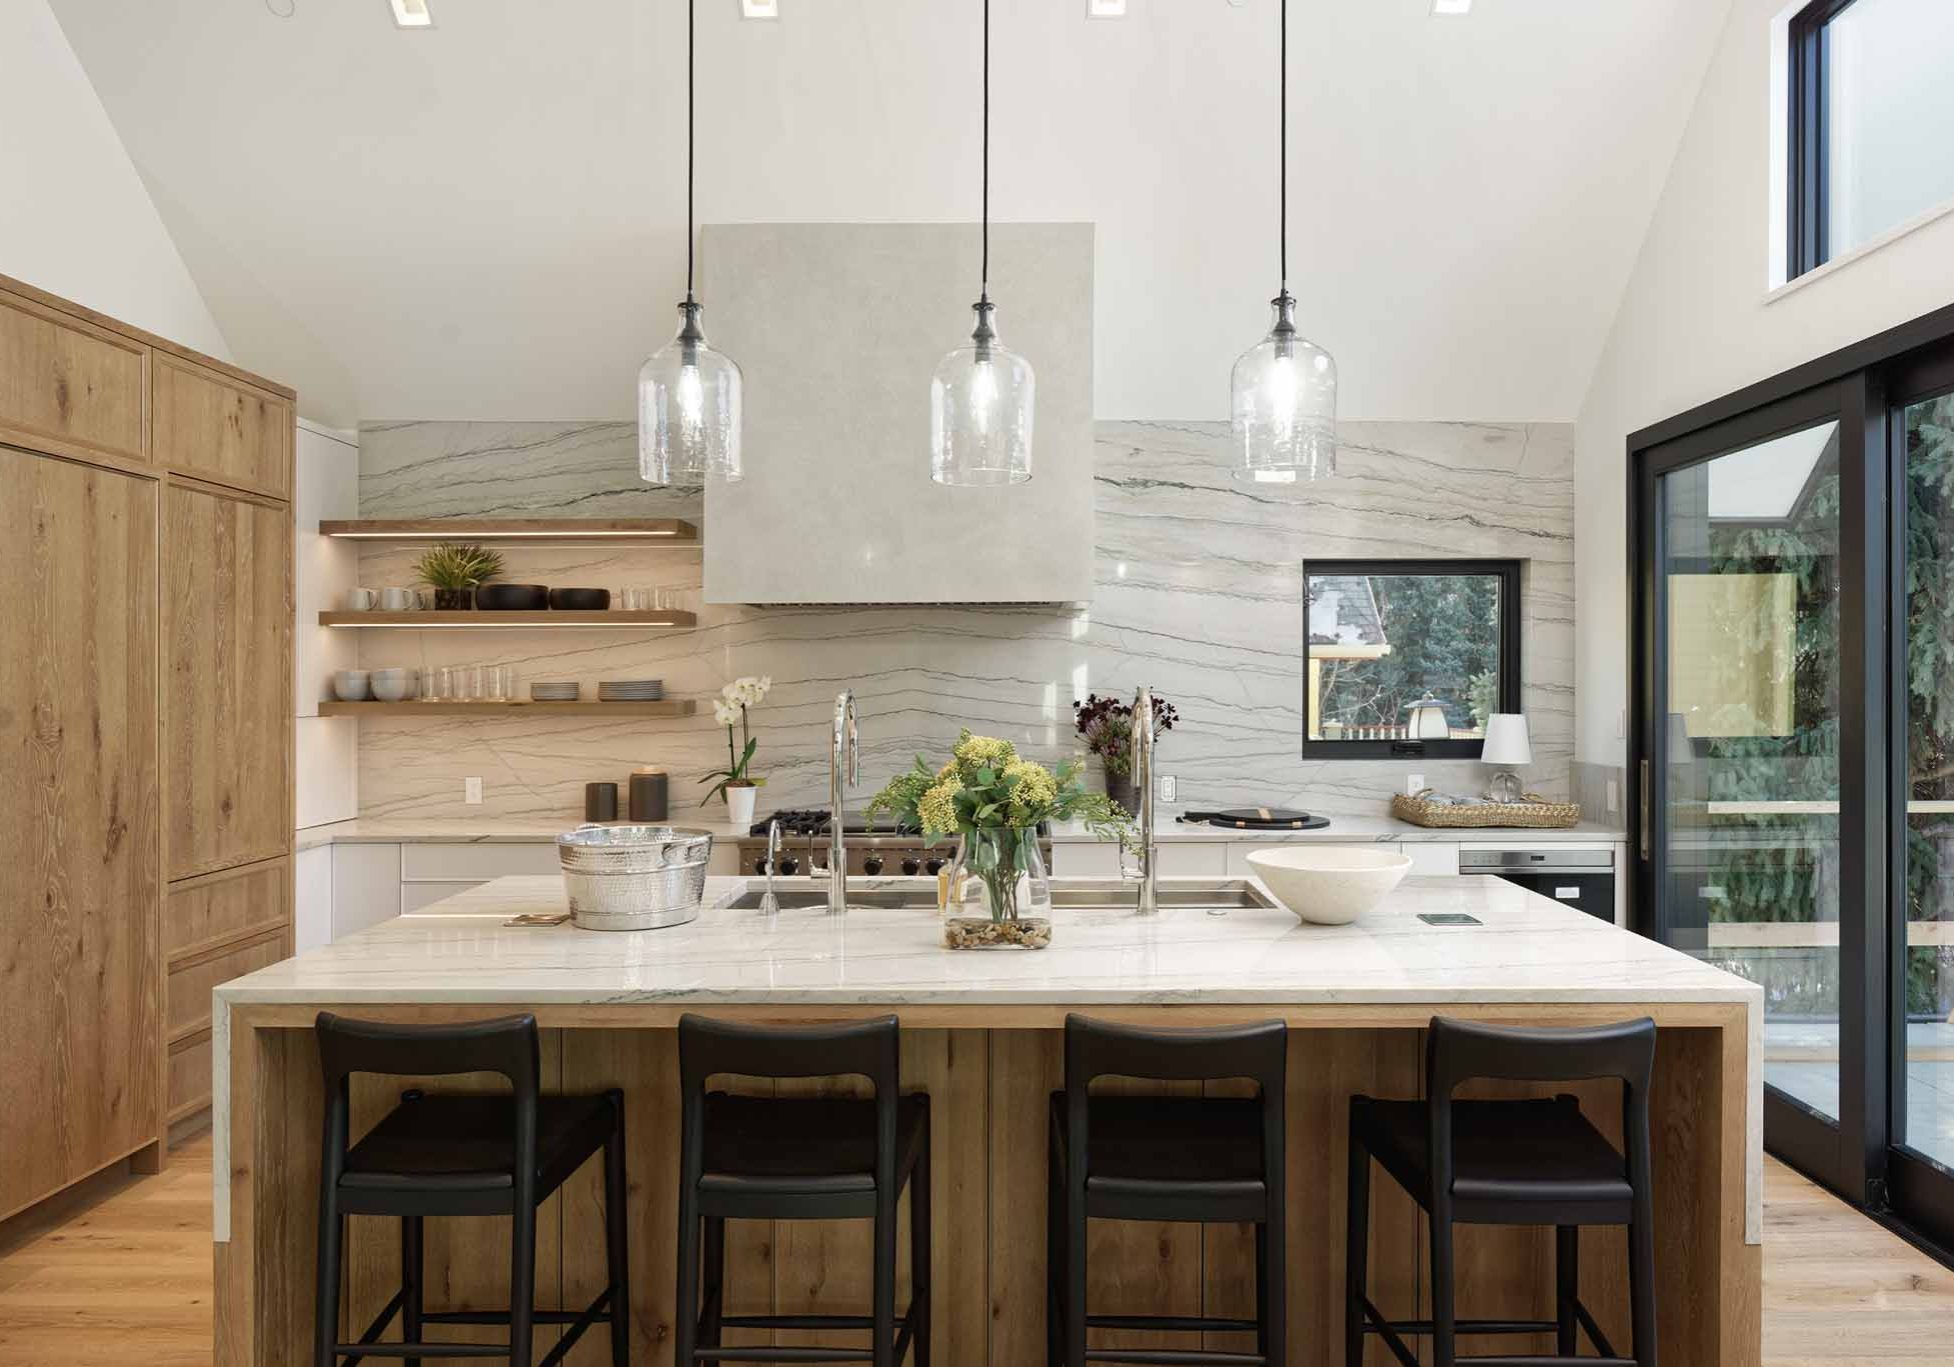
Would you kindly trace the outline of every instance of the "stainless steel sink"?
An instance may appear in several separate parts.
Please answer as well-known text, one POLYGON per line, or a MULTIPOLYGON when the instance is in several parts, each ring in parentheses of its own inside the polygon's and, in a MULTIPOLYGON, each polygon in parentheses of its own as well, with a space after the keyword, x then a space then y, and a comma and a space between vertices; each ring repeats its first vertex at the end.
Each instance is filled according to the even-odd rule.
MULTIPOLYGON (((1158 881, 1159 906, 1213 909, 1245 908, 1272 909, 1276 904, 1252 881, 1241 879, 1162 879, 1158 881)), ((1128 910, 1138 907, 1138 885, 1118 879, 1053 879, 1052 886, 1054 908, 1128 910)), ((938 896, 936 879, 878 879, 874 886, 850 886, 846 901, 851 908, 937 910, 938 896)), ((797 883, 792 877, 776 880, 776 898, 782 910, 825 909, 827 902, 826 882, 797 883)), ((754 880, 725 907, 732 910, 758 909, 766 887, 763 881, 754 880)))

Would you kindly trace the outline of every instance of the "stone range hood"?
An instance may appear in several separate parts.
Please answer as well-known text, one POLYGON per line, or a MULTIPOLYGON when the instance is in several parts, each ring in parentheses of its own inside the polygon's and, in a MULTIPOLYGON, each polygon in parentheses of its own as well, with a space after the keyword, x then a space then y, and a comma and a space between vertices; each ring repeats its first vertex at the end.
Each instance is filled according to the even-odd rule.
POLYGON ((705 491, 705 601, 760 605, 1077 604, 1091 597, 1094 530, 1092 489, 1093 225, 1003 224, 991 227, 991 291, 1000 339, 1031 361, 1037 379, 1032 480, 1003 489, 948 488, 931 482, 929 379, 940 357, 969 335, 979 279, 979 230, 976 224, 708 224, 701 233, 707 337, 739 362, 744 375, 744 480, 705 491))

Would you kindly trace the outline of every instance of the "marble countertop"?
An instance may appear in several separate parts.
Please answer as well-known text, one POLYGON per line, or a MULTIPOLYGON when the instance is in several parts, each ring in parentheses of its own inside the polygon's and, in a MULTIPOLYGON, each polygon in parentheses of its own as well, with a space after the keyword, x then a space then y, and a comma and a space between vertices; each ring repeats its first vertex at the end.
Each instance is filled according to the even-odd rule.
MULTIPOLYGON (((1313 831, 1253 831, 1178 822, 1168 813, 1161 813, 1155 836, 1160 842, 1308 842, 1335 843, 1386 841, 1522 844, 1541 842, 1613 843, 1627 839, 1620 825, 1586 821, 1564 831, 1509 828, 1440 829, 1420 827, 1382 815, 1329 814, 1331 826, 1313 831)), ((573 819, 555 823, 534 819, 420 820, 390 817, 356 819, 303 828, 296 832, 296 848, 300 850, 337 843, 545 843, 578 824, 573 819)), ((747 831, 732 824, 683 818, 675 824, 709 831, 718 840, 740 839, 747 831)), ((1053 833, 1055 843, 1092 843, 1095 838, 1079 826, 1061 825, 1053 833)))

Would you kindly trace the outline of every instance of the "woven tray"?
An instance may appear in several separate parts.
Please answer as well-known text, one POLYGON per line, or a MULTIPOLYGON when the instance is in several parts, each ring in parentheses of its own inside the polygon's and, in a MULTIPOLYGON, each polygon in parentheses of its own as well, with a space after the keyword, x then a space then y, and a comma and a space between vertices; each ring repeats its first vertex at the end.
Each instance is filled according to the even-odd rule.
POLYGON ((1576 826, 1583 816, 1578 804, 1549 802, 1532 793, 1527 793, 1525 803, 1490 803, 1471 805, 1442 804, 1426 800, 1426 795, 1435 790, 1425 789, 1416 795, 1394 795, 1391 804, 1393 817, 1426 828, 1476 828, 1499 827, 1545 829, 1564 829, 1576 826))

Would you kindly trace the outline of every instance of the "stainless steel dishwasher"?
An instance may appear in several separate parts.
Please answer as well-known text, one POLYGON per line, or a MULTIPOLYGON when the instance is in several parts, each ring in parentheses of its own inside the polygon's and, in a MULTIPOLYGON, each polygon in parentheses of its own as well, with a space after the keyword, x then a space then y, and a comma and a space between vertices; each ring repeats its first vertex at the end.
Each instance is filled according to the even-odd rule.
POLYGON ((1551 848, 1463 849, 1459 855, 1459 870, 1462 875, 1492 875, 1586 912, 1613 925, 1616 919, 1614 851, 1606 849, 1565 849, 1551 848))

